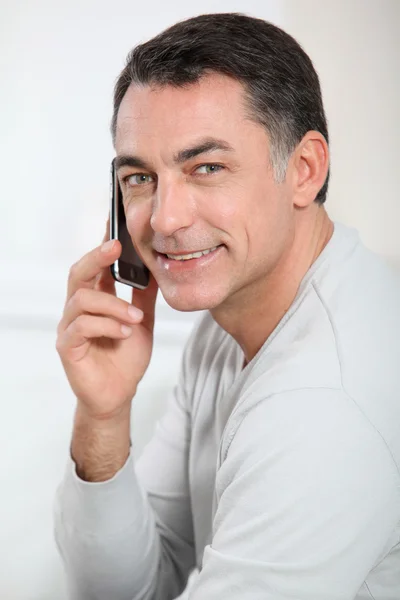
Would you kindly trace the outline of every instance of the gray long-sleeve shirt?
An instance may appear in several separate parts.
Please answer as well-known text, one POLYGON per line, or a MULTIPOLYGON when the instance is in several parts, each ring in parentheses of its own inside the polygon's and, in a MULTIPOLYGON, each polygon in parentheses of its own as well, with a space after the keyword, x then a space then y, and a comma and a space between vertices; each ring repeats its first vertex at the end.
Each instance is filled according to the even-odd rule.
POLYGON ((191 600, 400 600, 400 281, 380 259, 364 247, 355 231, 335 222, 335 234, 303 280, 293 305, 250 363, 242 370, 244 355, 237 343, 206 313, 196 325, 185 348, 179 380, 171 395, 167 412, 158 425, 154 436, 137 463, 131 454, 124 467, 108 482, 90 483, 79 480, 71 457, 56 497, 56 537, 65 565, 72 600, 165 600, 176 597, 183 590, 192 567, 201 569, 190 596, 191 600))

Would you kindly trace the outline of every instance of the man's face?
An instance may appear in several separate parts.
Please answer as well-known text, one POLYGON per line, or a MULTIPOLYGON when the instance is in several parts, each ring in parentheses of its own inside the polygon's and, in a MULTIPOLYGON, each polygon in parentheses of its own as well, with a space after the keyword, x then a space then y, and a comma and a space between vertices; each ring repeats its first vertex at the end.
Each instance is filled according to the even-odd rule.
POLYGON ((143 260, 153 274, 167 303, 177 310, 187 311, 238 306, 258 299, 293 234, 293 204, 288 183, 276 184, 270 166, 268 137, 263 127, 246 118, 242 84, 223 75, 212 74, 185 88, 166 87, 162 88, 130 86, 122 102, 118 114, 115 148, 118 156, 133 156, 141 160, 142 166, 123 165, 118 172, 130 235, 143 260), (216 247, 220 248, 205 256, 184 261, 169 260, 163 253, 183 254, 216 247), (212 141, 226 147, 198 153, 199 147, 212 141), (198 148, 195 152, 183 154, 183 150, 198 148))

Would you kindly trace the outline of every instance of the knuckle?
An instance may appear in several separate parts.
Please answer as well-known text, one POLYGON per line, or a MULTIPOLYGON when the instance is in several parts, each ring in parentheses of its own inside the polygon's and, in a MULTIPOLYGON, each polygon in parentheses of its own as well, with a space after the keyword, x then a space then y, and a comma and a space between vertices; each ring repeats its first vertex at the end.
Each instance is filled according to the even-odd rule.
POLYGON ((56 340, 55 347, 58 354, 61 354, 63 349, 63 340, 61 336, 59 335, 56 340))
POLYGON ((74 302, 79 306, 83 305, 87 295, 87 289, 82 287, 77 289, 74 295, 74 302))
POLYGON ((62 319, 58 324, 56 329, 57 339, 58 339, 61 334, 61 333, 63 329, 62 324, 62 319))
POLYGON ((86 319, 84 315, 79 315, 71 325, 76 333, 80 334, 84 332, 86 324, 86 319))
POLYGON ((78 288, 71 297, 68 304, 69 304, 69 308, 78 309, 82 309, 83 305, 84 307, 85 299, 87 294, 87 290, 84 288, 78 288))
POLYGON ((74 262, 76 263, 73 263, 69 270, 69 272, 68 279, 71 280, 75 279, 76 274, 78 269, 78 266, 79 262, 74 262))

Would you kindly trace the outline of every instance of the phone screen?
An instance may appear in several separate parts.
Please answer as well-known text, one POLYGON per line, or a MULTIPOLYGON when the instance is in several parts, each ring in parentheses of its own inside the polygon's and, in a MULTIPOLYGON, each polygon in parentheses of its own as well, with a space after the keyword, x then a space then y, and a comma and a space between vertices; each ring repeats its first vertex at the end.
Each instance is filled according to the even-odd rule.
POLYGON ((124 209, 122 199, 122 195, 118 179, 115 170, 113 161, 111 167, 111 196, 110 219, 110 229, 111 239, 117 239, 121 242, 122 248, 121 256, 111 267, 111 271, 115 279, 120 282, 143 290, 149 284, 149 270, 142 262, 135 249, 127 228, 124 209))

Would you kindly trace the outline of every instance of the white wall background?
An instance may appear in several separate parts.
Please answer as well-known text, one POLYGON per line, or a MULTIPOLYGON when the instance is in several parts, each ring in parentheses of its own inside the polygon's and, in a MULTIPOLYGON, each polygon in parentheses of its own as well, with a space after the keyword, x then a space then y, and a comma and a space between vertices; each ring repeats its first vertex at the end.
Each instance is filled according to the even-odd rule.
MULTIPOLYGON (((397 186, 400 160, 398 108, 400 104, 400 3, 396 0, 277 0, 217 1, 205 0, 199 5, 177 0, 163 1, 101 0, 2 0, 0 7, 0 143, 1 203, 3 222, 0 249, 1 418, 0 423, 0 598, 7 600, 62 600, 65 596, 62 567, 53 542, 52 506, 55 489, 62 475, 69 444, 74 403, 54 347, 56 325, 61 313, 69 265, 101 241, 108 207, 109 166, 113 153, 108 130, 113 85, 130 48, 176 21, 203 12, 243 11, 276 22, 296 37, 311 56, 321 77, 332 142, 332 181, 327 207, 332 217, 358 228, 366 244, 389 259, 400 264, 400 205, 397 186)), ((155 422, 164 409, 164 399, 177 378, 183 344, 198 313, 176 313, 160 298, 158 303, 154 356, 134 404, 133 435, 138 454, 150 436, 155 422)))

